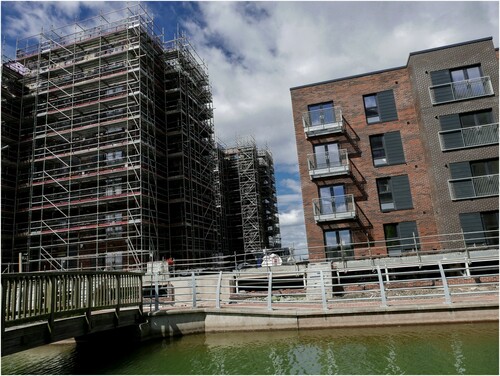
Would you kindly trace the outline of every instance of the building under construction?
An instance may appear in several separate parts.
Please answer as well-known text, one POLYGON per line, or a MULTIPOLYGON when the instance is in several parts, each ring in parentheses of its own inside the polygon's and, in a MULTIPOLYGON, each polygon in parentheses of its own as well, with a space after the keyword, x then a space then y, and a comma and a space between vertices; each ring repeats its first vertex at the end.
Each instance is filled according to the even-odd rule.
MULTIPOLYGON (((17 187, 15 251, 6 253, 13 263, 21 253, 28 266, 24 270, 139 267, 146 261, 169 257, 190 258, 208 255, 219 250, 217 217, 213 179, 215 166, 211 95, 206 68, 184 37, 168 42, 155 30, 153 20, 141 5, 134 6, 54 30, 46 30, 37 35, 18 42, 15 63, 23 70, 9 73, 17 76, 17 98, 25 113, 2 122, 2 148, 6 137, 13 133, 20 138, 20 155, 16 165, 18 179, 11 188, 17 187), (18 90, 27 87, 26 93, 18 90)), ((2 120, 9 103, 2 102, 2 120)), ((9 182, 2 174, 3 193, 8 194, 3 185, 9 182)), ((2 209, 3 223, 11 219, 2 209)), ((2 149, 2 168, 6 158, 2 149)), ((2 83, 7 72, 4 67, 2 83)))
POLYGON ((220 217, 225 219, 226 223, 224 227, 227 231, 225 235, 227 249, 246 256, 261 251, 266 248, 279 248, 281 244, 279 226, 273 158, 269 150, 265 149, 258 149, 253 139, 239 140, 236 147, 223 149, 220 155, 220 172, 221 190, 223 199, 221 205, 223 213, 220 217))
MULTIPOLYGON (((271 155, 267 152, 257 151, 255 145, 239 148, 236 181, 226 183, 239 194, 236 202, 224 196, 222 179, 229 175, 221 168, 221 151, 215 146, 211 90, 206 67, 187 40, 181 36, 166 42, 143 6, 139 4, 57 29, 44 30, 38 35, 18 41, 15 60, 3 64, 2 78, 2 262, 17 271, 84 269, 141 269, 149 260, 174 259, 201 259, 226 253, 247 252, 276 245, 278 237, 276 199, 271 155), (223 209, 228 202, 230 215, 226 220, 223 209)), ((231 159, 229 151, 222 159, 231 159)))

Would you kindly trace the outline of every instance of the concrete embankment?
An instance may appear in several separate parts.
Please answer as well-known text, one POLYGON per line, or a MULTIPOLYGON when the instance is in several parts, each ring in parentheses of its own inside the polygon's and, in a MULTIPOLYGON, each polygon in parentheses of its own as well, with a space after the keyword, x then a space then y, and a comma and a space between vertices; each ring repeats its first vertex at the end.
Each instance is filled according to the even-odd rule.
POLYGON ((153 312, 148 315, 147 322, 141 325, 141 339, 148 339, 200 333, 217 332, 271 330, 302 330, 307 329, 410 325, 485 322, 498 322, 499 318, 498 307, 498 301, 476 303, 459 303, 448 305, 419 305, 392 307, 357 307, 325 311, 317 310, 281 310, 269 311, 253 308, 229 308, 219 309, 209 308, 179 309, 153 312))

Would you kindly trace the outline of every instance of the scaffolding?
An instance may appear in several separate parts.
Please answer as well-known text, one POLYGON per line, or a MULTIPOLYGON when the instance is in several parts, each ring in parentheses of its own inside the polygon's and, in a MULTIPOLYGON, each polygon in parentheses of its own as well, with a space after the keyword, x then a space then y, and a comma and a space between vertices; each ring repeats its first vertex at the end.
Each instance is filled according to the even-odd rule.
POLYGON ((281 247, 275 181, 272 155, 268 149, 258 149, 253 137, 239 138, 236 147, 223 149, 224 161, 221 178, 225 200, 223 200, 224 216, 227 220, 227 233, 229 249, 244 256, 253 255, 267 248, 277 248, 281 247))
MULTIPOLYGON (((206 66, 183 34, 167 42, 155 28, 153 20, 140 4, 56 29, 42 30, 38 35, 18 41, 15 61, 8 64, 10 75, 20 90, 15 101, 2 101, 2 169, 10 161, 13 168, 5 170, 13 180, 6 193, 17 193, 14 200, 2 202, 3 223, 8 219, 13 227, 4 231, 12 237, 2 239, 3 257, 2 263, 16 262, 15 256, 21 254, 25 260, 22 271, 86 269, 144 269, 146 262, 169 258, 192 260, 236 253, 251 253, 280 245, 272 155, 267 151, 258 151, 254 140, 239 143, 237 148, 225 149, 216 144, 214 136, 212 94, 206 66), (13 148, 4 152, 3 145, 11 133, 13 148), (20 106, 9 119, 8 112, 14 103, 20 106), (6 152, 17 151, 9 160, 6 152), (7 239, 14 243, 9 249, 7 239)), ((14 93, 14 88, 2 87, 2 92, 14 93)), ((2 185, 10 182, 2 171, 2 185)))
POLYGON ((167 155, 168 176, 167 180, 168 194, 168 208, 170 216, 168 252, 178 254, 181 258, 202 257, 216 254, 219 249, 219 231, 216 200, 217 158, 214 138, 212 96, 206 67, 184 35, 173 40, 166 42, 164 47, 165 71, 165 107, 167 127, 168 150, 167 155))
POLYGON ((212 107, 208 74, 184 36, 167 43, 154 27, 153 20, 140 4, 53 30, 43 31, 38 35, 18 42, 16 61, 25 71, 20 82, 30 90, 23 98, 35 103, 26 118, 32 120, 21 129, 21 144, 17 235, 16 252, 26 252, 30 270, 89 268, 101 269, 142 268, 146 261, 168 257, 192 258, 216 250, 217 229, 213 178, 214 173, 212 107))
POLYGON ((20 122, 22 111, 21 105, 23 93, 26 89, 21 85, 21 80, 24 70, 22 66, 13 60, 3 56, 2 59, 1 81, 2 85, 1 90, 1 166, 1 206, 2 216, 1 245, 2 263, 10 263, 15 261, 12 250, 14 246, 15 221, 17 189, 18 163, 19 150, 20 122))

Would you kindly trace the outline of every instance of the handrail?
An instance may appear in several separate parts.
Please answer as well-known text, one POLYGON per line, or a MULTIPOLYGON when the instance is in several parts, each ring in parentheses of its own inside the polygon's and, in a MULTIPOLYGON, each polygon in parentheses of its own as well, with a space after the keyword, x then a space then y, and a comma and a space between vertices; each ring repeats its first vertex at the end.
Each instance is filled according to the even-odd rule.
POLYGON ((361 306, 397 306, 413 304, 440 305, 480 299, 485 299, 494 302, 498 297, 498 254, 486 260, 480 259, 483 263, 469 262, 465 259, 456 258, 437 260, 425 264, 425 269, 413 264, 400 263, 397 267, 380 264, 355 269, 346 267, 339 263, 320 263, 294 268, 274 267, 236 271, 204 272, 193 272, 180 276, 167 271, 151 272, 145 276, 150 280, 144 286, 146 292, 144 304, 149 306, 151 311, 183 309, 187 307, 198 308, 214 308, 221 310, 240 306, 253 309, 272 310, 283 308, 288 310, 313 309, 319 311, 327 311, 338 308, 352 308, 354 304, 361 306))
POLYGON ((483 77, 475 78, 461 81, 457 81, 438 85, 430 86, 429 90, 432 104, 438 104, 456 101, 476 97, 492 95, 494 94, 493 87, 489 76, 485 76, 483 77), (442 100, 436 98, 436 90, 445 91, 444 95, 446 99, 442 100))
POLYGON ((449 189, 452 200, 458 200, 483 197, 498 196, 499 194, 499 174, 489 174, 491 175, 478 176, 465 178, 453 179, 448 180, 449 189))
POLYGON ((356 209, 353 193, 347 195, 335 196, 324 198, 317 198, 313 199, 313 210, 314 216, 317 221, 342 219, 355 217, 356 209))
MULTIPOLYGON (((442 131, 439 132, 441 149, 443 151, 453 150, 486 145, 495 144, 499 144, 498 123, 490 123, 492 124, 487 124, 468 127, 450 130, 442 131), (446 145, 446 137, 449 135, 457 135, 458 133, 461 143, 461 145, 451 147, 446 145)), ((453 141, 457 141, 454 138, 453 141)))
POLYGON ((7 327, 33 321, 48 320, 49 328, 57 317, 66 317, 85 313, 88 317, 94 311, 110 308, 114 308, 118 315, 120 307, 135 306, 142 308, 142 280, 143 274, 131 272, 72 272, 49 272, 5 274, 1 274, 2 288, 2 330, 7 327))
POLYGON ((340 107, 331 107, 331 108, 309 111, 303 113, 302 118, 304 130, 307 135, 322 134, 330 132, 340 131, 340 132, 344 130, 342 111, 340 107))

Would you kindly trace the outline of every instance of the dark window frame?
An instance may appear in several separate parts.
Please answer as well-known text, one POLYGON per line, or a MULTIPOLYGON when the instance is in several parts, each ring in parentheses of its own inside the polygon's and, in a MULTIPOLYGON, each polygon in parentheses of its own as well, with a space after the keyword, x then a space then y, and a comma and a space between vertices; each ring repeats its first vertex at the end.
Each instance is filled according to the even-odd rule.
POLYGON ((366 120, 369 125, 378 123, 382 122, 380 113, 379 108, 378 97, 377 93, 371 93, 373 94, 369 94, 363 95, 363 103, 365 114, 366 120), (375 106, 367 107, 366 100, 366 99, 372 97, 373 97, 376 104, 375 106), (371 115, 367 112, 370 111, 376 111, 376 115, 371 115), (375 119, 376 117, 376 120, 369 120, 371 119, 375 119))
POLYGON ((351 229, 347 228, 348 229, 325 230, 323 234, 324 240, 325 252, 325 256, 327 259, 340 258, 344 256, 351 257, 354 255, 354 249, 353 242, 352 233, 351 229), (349 236, 349 241, 348 245, 342 247, 344 251, 343 255, 341 254, 341 243, 342 239, 341 232, 347 232, 349 236), (327 241, 329 232, 335 235, 336 244, 332 245, 332 244, 329 245, 327 241))
POLYGON ((393 192, 391 177, 382 178, 376 179, 377 190, 380 208, 381 212, 385 212, 397 210, 396 207, 393 192), (385 199, 383 204, 382 199, 381 200, 382 194, 385 198, 390 196, 390 200, 385 199), (381 189, 384 186, 388 189, 384 191, 381 189), (384 209, 383 205, 387 206, 384 209), (391 207, 387 205, 392 205, 391 207))

